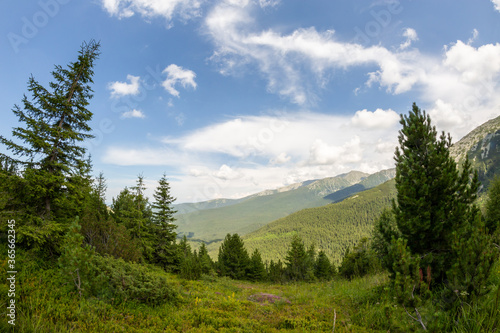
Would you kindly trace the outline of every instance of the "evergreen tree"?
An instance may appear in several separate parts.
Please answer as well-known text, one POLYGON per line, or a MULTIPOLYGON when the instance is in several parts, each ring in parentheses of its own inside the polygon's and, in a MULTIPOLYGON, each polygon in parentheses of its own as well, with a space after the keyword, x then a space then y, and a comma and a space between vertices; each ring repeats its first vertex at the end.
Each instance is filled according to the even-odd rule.
POLYGON ((267 272, 260 253, 258 249, 255 249, 251 256, 249 264, 247 276, 250 281, 264 281, 266 278, 267 272))
POLYGON ((132 239, 136 239, 139 244, 142 254, 142 260, 152 261, 153 249, 152 245, 154 236, 152 220, 152 211, 147 198, 144 194, 145 188, 143 176, 139 175, 137 181, 137 185, 131 188, 132 191, 126 188, 120 192, 116 199, 113 198, 113 202, 111 208, 113 218, 117 224, 125 226, 129 232, 132 239))
POLYGON ((73 191, 79 186, 72 186, 80 175, 80 171, 85 169, 87 162, 84 157, 85 149, 79 145, 84 140, 93 137, 89 133, 91 129, 88 124, 93 114, 87 107, 92 96, 91 87, 94 63, 99 55, 99 43, 92 41, 82 45, 77 61, 69 64, 68 69, 57 65, 52 73, 54 81, 49 84, 51 90, 44 88, 32 75, 28 82, 28 90, 32 95, 31 99, 24 95, 21 107, 15 104, 13 112, 24 125, 13 129, 12 135, 18 142, 0 135, 0 141, 14 156, 8 156, 0 152, 1 159, 15 165, 21 173, 20 177, 12 176, 8 181, 13 199, 6 209, 10 212, 15 212, 22 223, 18 230, 22 242, 46 248, 53 248, 65 228, 74 217, 74 212, 68 212, 68 207, 82 207, 77 203, 82 197, 73 191))
MULTIPOLYGON (((299 281, 304 280, 308 281, 314 278, 314 261, 311 260, 311 253, 306 252, 304 244, 302 240, 299 235, 294 235, 291 243, 290 248, 285 259, 287 277, 293 281, 299 281)), ((314 253, 314 247, 313 250, 314 253)))
POLYGON ((488 191, 488 196, 485 207, 486 209, 486 213, 485 220, 487 229, 490 234, 494 234, 498 230, 500 229, 500 176, 497 175, 494 180, 490 183, 488 191))
POLYGON ((172 207, 173 202, 176 200, 170 193, 170 186, 165 175, 159 180, 158 185, 153 195, 154 199, 152 206, 153 211, 152 218, 154 230, 153 251, 153 261, 158 264, 162 265, 165 269, 170 266, 171 268, 175 263, 175 254, 176 250, 175 246, 176 234, 175 229, 177 226, 173 223, 175 219, 173 215, 176 211, 172 207))
POLYGON ((348 249, 339 268, 339 274, 346 278, 351 279, 355 277, 361 277, 366 275, 377 270, 379 267, 378 261, 375 255, 371 250, 368 238, 364 237, 366 238, 362 238, 352 251, 348 249))
POLYGON ((332 265, 330 261, 323 250, 321 250, 318 255, 318 257, 315 263, 315 277, 320 280, 330 280, 333 274, 333 269, 332 265))
POLYGON ((452 259, 450 250, 451 232, 458 229, 465 223, 473 219, 471 207, 476 197, 479 184, 477 173, 473 174, 468 160, 463 164, 462 173, 458 172, 456 164, 450 156, 451 137, 442 133, 438 140, 435 127, 431 125, 430 117, 414 104, 408 116, 401 115, 401 122, 403 126, 399 134, 399 146, 395 151, 397 200, 393 202, 393 210, 397 226, 403 238, 407 240, 407 245, 411 253, 422 258, 420 263, 424 269, 431 267, 433 281, 439 283, 445 280, 446 271, 451 267, 452 259))
POLYGON ((206 243, 202 243, 198 251, 198 258, 200 265, 201 269, 201 273, 209 275, 209 274, 213 274, 214 263, 210 256, 209 256, 207 248, 205 244, 206 243))
POLYGON ((243 241, 238 234, 232 234, 234 235, 227 234, 219 249, 217 267, 221 276, 228 276, 233 279, 242 280, 246 278, 249 265, 249 256, 244 246, 243 241))
POLYGON ((281 283, 285 282, 285 269, 281 260, 279 260, 275 263, 272 259, 269 264, 268 271, 268 277, 270 281, 277 283, 281 283))

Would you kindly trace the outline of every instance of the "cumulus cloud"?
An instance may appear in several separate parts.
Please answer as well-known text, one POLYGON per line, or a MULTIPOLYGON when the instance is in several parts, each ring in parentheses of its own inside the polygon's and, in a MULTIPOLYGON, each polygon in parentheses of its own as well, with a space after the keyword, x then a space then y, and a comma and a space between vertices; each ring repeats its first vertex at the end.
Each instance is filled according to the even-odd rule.
POLYGON ((270 162, 271 164, 275 165, 284 164, 290 161, 291 159, 291 157, 287 155, 287 153, 282 152, 275 158, 271 159, 270 162))
POLYGON ((359 136, 356 136, 341 146, 335 146, 327 144, 320 139, 315 140, 310 149, 310 156, 308 164, 315 165, 324 165, 359 162, 362 158, 362 150, 360 146, 361 141, 359 136))
POLYGON ((145 116, 143 112, 139 110, 135 109, 131 110, 127 112, 125 112, 120 116, 123 118, 145 118, 145 116))
POLYGON ((103 8, 112 16, 115 16, 119 18, 127 18, 132 16, 136 13, 148 19, 155 17, 164 17, 169 23, 175 14, 184 19, 186 19, 200 15, 200 10, 204 0, 101 0, 103 8))
POLYGON ((359 131, 359 126, 353 124, 352 117, 307 112, 257 116, 248 116, 231 119, 198 129, 176 138, 165 138, 156 146, 131 148, 127 147, 109 147, 102 158, 105 163, 120 165, 162 165, 175 167, 179 172, 184 188, 179 190, 184 198, 190 197, 190 200, 206 200, 215 198, 219 195, 232 196, 280 187, 296 182, 327 177, 354 170, 372 172, 392 167, 393 149, 373 149, 373 142, 392 143, 397 136, 398 127, 375 127, 367 131, 359 131))
POLYGON ((418 36, 416 31, 412 28, 406 28, 404 32, 403 31, 403 36, 406 37, 406 41, 400 45, 400 49, 403 50, 411 46, 412 42, 416 41, 418 40, 418 36))
POLYGON ((351 121, 355 126, 365 128, 388 128, 393 126, 399 121, 400 117, 396 112, 390 109, 386 110, 378 109, 372 112, 365 109, 356 112, 351 121))
POLYGON ((500 0, 491 0, 494 5, 495 9, 496 10, 500 12, 500 0))
POLYGON ((184 88, 190 86, 194 89, 196 89, 197 85, 195 81, 196 75, 193 71, 183 68, 174 64, 172 64, 164 69, 163 73, 167 73, 167 77, 165 81, 163 81, 162 86, 172 95, 176 97, 180 95, 179 91, 175 89, 175 85, 180 84, 184 88))
POLYGON ((131 83, 115 81, 117 82, 112 82, 108 84, 108 89, 111 90, 111 97, 120 97, 130 95, 135 95, 139 94, 140 82, 139 84, 140 76, 127 75, 127 79, 131 83))
POLYGON ((492 77, 499 74, 500 70, 500 44, 488 44, 475 48, 458 40, 446 53, 446 57, 444 61, 444 65, 455 70, 459 73, 463 82, 468 83, 475 83, 492 77))
POLYGON ((242 177, 243 175, 242 173, 238 171, 233 169, 225 164, 223 164, 217 171, 213 173, 213 176, 220 179, 225 180, 232 180, 237 179, 242 177))

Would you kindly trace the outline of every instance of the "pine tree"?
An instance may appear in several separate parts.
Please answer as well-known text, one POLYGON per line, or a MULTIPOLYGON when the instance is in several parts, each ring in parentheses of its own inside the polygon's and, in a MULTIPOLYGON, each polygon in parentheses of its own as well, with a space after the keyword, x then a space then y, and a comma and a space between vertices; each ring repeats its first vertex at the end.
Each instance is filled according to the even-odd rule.
POLYGON ((219 249, 217 267, 221 276, 228 276, 233 279, 242 280, 246 278, 249 264, 249 256, 244 246, 243 241, 237 233, 233 234, 234 235, 227 234, 219 249))
POLYGON ((250 281, 264 281, 266 278, 267 273, 260 253, 258 249, 255 249, 250 258, 250 259, 247 276, 250 281))
MULTIPOLYGON (((289 279, 293 281, 310 280, 314 277, 313 273, 314 267, 314 261, 310 259, 311 253, 306 252, 304 244, 302 240, 299 235, 294 235, 291 243, 290 248, 285 259, 286 269, 287 275, 289 279)), ((314 246, 313 248, 312 248, 314 253, 314 246)))
POLYGON ((333 268, 331 263, 326 254, 323 250, 321 250, 318 255, 318 257, 315 263, 315 275, 317 279, 322 280, 330 280, 333 274, 333 268))
POLYGON ((414 104, 408 116, 402 115, 400 122, 403 126, 399 134, 399 146, 395 151, 397 200, 393 202, 393 210, 397 226, 403 238, 407 240, 407 245, 411 253, 422 258, 420 263, 423 269, 431 268, 433 282, 438 283, 445 281, 446 272, 450 267, 452 261, 450 249, 451 233, 472 219, 472 204, 476 198, 479 185, 477 173, 472 173, 470 164, 467 159, 460 174, 454 161, 450 156, 451 137, 443 132, 437 140, 437 131, 431 124, 430 117, 414 104))
POLYGON ((170 266, 171 268, 175 263, 175 242, 177 235, 175 232, 177 226, 172 223, 176 220, 173 215, 176 211, 172 207, 173 202, 176 200, 170 193, 170 187, 165 174, 164 174, 160 180, 154 194, 153 193, 154 200, 152 207, 153 211, 152 215, 152 219, 154 231, 153 250, 153 261, 158 264, 162 265, 165 269, 170 266))
POLYGON ((202 243, 198 251, 198 259, 200 263, 201 271, 202 274, 206 274, 208 275, 213 274, 214 265, 213 261, 209 255, 205 243, 202 243))
POLYGON ((486 209, 486 213, 485 220, 487 229, 490 234, 494 234, 498 230, 500 229, 500 176, 496 176, 494 180, 490 183, 488 191, 488 196, 485 207, 486 209))
POLYGON ((10 191, 14 197, 6 210, 18 215, 23 224, 19 228, 20 240, 27 244, 45 248, 57 247, 57 241, 66 227, 74 217, 72 212, 68 212, 68 207, 80 207, 74 203, 81 199, 80 195, 73 192, 79 186, 71 186, 79 176, 80 171, 85 169, 87 162, 84 157, 85 149, 79 145, 83 140, 91 138, 89 123, 93 114, 87 107, 92 96, 91 86, 94 64, 99 55, 100 43, 93 41, 82 45, 77 61, 70 63, 67 69, 57 65, 52 73, 54 81, 49 84, 50 90, 43 87, 32 75, 28 82, 28 90, 32 95, 31 100, 25 95, 22 100, 23 107, 15 105, 13 111, 22 125, 13 129, 12 136, 18 142, 1 135, 0 140, 13 155, 0 154, 1 159, 17 166, 21 176, 12 176, 9 180, 10 191))

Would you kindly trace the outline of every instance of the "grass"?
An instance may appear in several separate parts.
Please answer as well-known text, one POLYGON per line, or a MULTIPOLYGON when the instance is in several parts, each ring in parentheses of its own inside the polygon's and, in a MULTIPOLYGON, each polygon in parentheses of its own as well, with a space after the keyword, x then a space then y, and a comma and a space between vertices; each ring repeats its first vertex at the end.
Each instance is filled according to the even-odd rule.
MULTIPOLYGON (((313 332, 333 332, 335 322, 335 332, 421 332, 420 324, 412 320, 391 296, 388 277, 383 273, 347 281, 339 278, 328 282, 283 284, 257 283, 207 276, 197 281, 190 281, 165 273, 171 286, 178 295, 177 302, 151 306, 133 301, 117 303, 96 298, 79 298, 78 293, 60 285, 60 280, 54 278, 52 270, 21 276, 18 287, 16 332, 313 332), (272 297, 263 297, 261 293, 276 295, 272 297)), ((457 325, 450 324, 441 331, 468 332, 493 332, 500 324, 500 316, 498 283, 500 279, 500 272, 498 264, 493 281, 497 286, 481 304, 464 307, 456 320, 457 325)), ((431 304, 419 309, 426 321, 434 321, 436 308, 431 304)), ((0 332, 13 331, 4 319, 0 324, 0 332)), ((5 295, 1 295, 0 303, 5 304, 5 295)))

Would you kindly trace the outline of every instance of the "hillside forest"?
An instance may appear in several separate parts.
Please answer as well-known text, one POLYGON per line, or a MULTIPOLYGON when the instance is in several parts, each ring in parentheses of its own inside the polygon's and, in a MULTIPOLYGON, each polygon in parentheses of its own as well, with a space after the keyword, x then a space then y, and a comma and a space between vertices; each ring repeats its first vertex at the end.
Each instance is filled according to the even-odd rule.
POLYGON ((327 205, 298 211, 244 236, 228 232, 214 252, 204 242, 194 243, 177 234, 173 194, 166 173, 159 179, 152 198, 145 196, 144 175, 138 175, 136 183, 124 188, 108 207, 105 202, 106 175, 93 176, 92 161, 82 143, 92 137, 89 123, 93 115, 89 107, 92 96, 93 70, 100 53, 100 43, 93 40, 82 44, 76 60, 65 67, 55 66, 49 87, 43 87, 33 76, 28 79, 28 93, 12 111, 21 123, 10 134, 0 136, 5 153, 0 153, 1 276, 0 295, 2 318, 0 330, 6 332, 274 332, 282 331, 393 332, 423 331, 444 332, 497 332, 500 325, 500 176, 487 183, 484 200, 477 201, 481 184, 478 173, 466 157, 459 165, 450 154, 451 136, 437 133, 428 114, 416 105, 400 119, 399 146, 395 152, 396 171, 394 180, 327 205))

